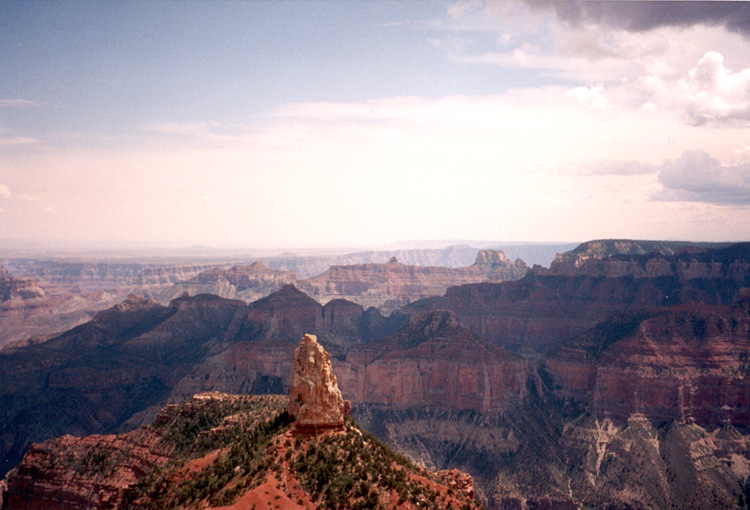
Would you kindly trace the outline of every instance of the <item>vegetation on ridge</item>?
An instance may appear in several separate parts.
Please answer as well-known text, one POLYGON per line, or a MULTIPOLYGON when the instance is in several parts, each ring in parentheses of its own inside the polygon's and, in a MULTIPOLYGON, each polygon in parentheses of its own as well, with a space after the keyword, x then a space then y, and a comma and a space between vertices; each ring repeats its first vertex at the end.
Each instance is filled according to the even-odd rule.
MULTIPOLYGON (((180 406, 167 406, 153 425, 143 428, 140 432, 154 438, 153 451, 161 452, 162 458, 136 476, 137 482, 121 487, 119 494, 98 507, 140 510, 195 509, 231 505, 253 490, 279 505, 284 497, 302 507, 311 504, 320 509, 336 509, 435 508, 459 510, 482 509, 481 505, 455 486, 451 487, 443 478, 419 467, 402 455, 395 453, 373 436, 362 430, 348 417, 344 429, 310 435, 294 432, 292 418, 286 410, 286 396, 240 396, 210 393, 198 395, 180 406), (274 497, 265 489, 275 486, 274 497)), ((56 459, 54 449, 49 450, 50 460, 56 461, 58 470, 81 473, 89 483, 97 484, 117 475, 122 463, 128 464, 129 453, 115 446, 108 440, 76 446, 77 439, 70 437, 72 449, 56 459)), ((123 441, 124 448, 130 448, 134 443, 123 441)))

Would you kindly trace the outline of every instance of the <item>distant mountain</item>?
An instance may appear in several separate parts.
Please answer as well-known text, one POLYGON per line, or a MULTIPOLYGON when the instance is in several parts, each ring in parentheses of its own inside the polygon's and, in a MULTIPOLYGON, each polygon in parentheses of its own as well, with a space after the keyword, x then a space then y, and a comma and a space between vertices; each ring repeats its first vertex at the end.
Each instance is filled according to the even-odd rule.
POLYGON ((519 244, 492 245, 481 248, 460 244, 452 245, 442 248, 416 248, 358 252, 332 256, 302 256, 286 257, 282 256, 263 258, 259 260, 270 268, 288 270, 296 272, 300 278, 307 278, 319 275, 331 267, 375 263, 385 263, 394 257, 403 264, 421 266, 436 266, 450 268, 468 267, 474 263, 479 252, 483 249, 502 251, 511 260, 521 259, 530 266, 537 265, 548 266, 557 254, 573 248, 575 244, 519 244))
POLYGON ((408 303, 424 297, 440 295, 449 287, 469 283, 489 281, 494 282, 517 280, 524 276, 529 269, 522 260, 511 261, 501 252, 493 250, 483 250, 478 252, 474 263, 470 266, 458 268, 401 264, 394 256, 385 264, 374 263, 333 266, 321 275, 297 282, 298 286, 322 303, 326 303, 332 299, 341 298, 356 302, 367 308, 374 306, 388 313, 408 303))
POLYGON ((466 246, 453 246, 444 249, 354 253, 346 255, 327 254, 315 256, 272 257, 265 259, 266 265, 257 260, 192 258, 183 252, 181 257, 104 259, 68 258, 13 258, 3 261, 14 273, 35 282, 36 288, 45 293, 47 300, 21 303, 13 300, 10 313, 0 313, 0 347, 27 341, 38 342, 89 320, 94 313, 125 299, 131 293, 155 299, 164 304, 184 294, 194 295, 205 293, 251 302, 269 294, 289 283, 295 283, 323 303, 339 298, 353 300, 365 306, 386 307, 388 311, 406 303, 426 296, 442 294, 448 286, 479 281, 501 281, 520 278, 526 270, 522 263, 508 259, 499 264, 481 266, 476 263, 480 250, 466 246), (350 265, 381 264, 379 276, 375 271, 359 271, 350 265), (395 273, 387 263, 394 257, 398 257, 401 271, 395 273), (353 290, 352 283, 361 283, 359 290, 353 290), (308 286, 298 282, 311 279, 308 286))

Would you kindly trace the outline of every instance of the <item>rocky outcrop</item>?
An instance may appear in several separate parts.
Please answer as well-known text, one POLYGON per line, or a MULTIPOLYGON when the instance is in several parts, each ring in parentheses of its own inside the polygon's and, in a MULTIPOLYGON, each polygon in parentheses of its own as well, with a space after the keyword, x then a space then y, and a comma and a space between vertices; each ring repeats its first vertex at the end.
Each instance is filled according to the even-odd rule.
POLYGON ((39 286, 37 281, 31 278, 19 277, 13 277, 9 272, 0 266, 0 303, 4 303, 13 300, 27 300, 45 298, 45 291, 39 286))
POLYGON ((510 262, 501 251, 483 250, 478 253, 475 265, 457 268, 408 265, 402 264, 394 257, 385 264, 359 264, 344 266, 334 266, 322 274, 299 282, 300 288, 322 303, 326 303, 332 299, 341 298, 361 304, 365 308, 373 306, 378 307, 385 311, 390 311, 420 298, 439 295, 445 292, 448 287, 469 283, 489 281, 498 282, 518 279, 524 276, 528 269, 523 261, 510 262))
POLYGON ((289 412, 294 418, 298 430, 307 429, 317 430, 321 429, 342 428, 344 424, 344 402, 333 372, 329 356, 325 349, 317 342, 317 338, 313 335, 306 334, 294 353, 290 383, 289 412))
POLYGON ((42 443, 32 445, 20 465, 8 474, 7 507, 2 508, 15 509, 33 508, 41 510, 52 510, 73 508, 84 509, 115 508, 127 488, 145 475, 165 464, 169 460, 172 447, 161 442, 161 437, 152 430, 139 429, 121 436, 90 436, 79 438, 68 435, 42 443))
POLYGON ((597 420, 590 416, 568 424, 562 436, 561 448, 569 457, 570 491, 584 508, 651 508, 656 509, 731 508, 743 508, 747 495, 747 478, 750 473, 750 438, 729 426, 706 428, 690 423, 673 423, 657 428, 643 414, 635 413, 619 426, 608 419, 597 420))

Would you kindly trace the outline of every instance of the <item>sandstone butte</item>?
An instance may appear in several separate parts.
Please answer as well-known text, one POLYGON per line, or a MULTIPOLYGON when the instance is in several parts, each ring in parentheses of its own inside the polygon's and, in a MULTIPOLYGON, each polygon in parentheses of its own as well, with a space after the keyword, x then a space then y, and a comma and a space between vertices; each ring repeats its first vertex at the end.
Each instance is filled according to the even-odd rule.
POLYGON ((296 419, 296 428, 299 432, 343 428, 346 405, 339 390, 336 377, 333 373, 329 355, 325 349, 317 342, 317 336, 306 334, 295 351, 290 382, 289 413, 296 419))

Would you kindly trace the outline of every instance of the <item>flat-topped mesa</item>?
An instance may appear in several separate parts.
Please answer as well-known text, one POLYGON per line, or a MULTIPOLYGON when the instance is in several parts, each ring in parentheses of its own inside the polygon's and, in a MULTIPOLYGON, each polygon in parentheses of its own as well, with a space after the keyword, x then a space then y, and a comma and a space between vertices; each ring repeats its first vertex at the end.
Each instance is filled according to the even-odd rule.
POLYGON ((313 432, 329 429, 344 428, 345 404, 338 386, 336 377, 333 373, 329 355, 323 347, 317 343, 317 338, 313 335, 306 334, 295 351, 290 384, 289 413, 296 419, 295 427, 298 432, 313 432))

